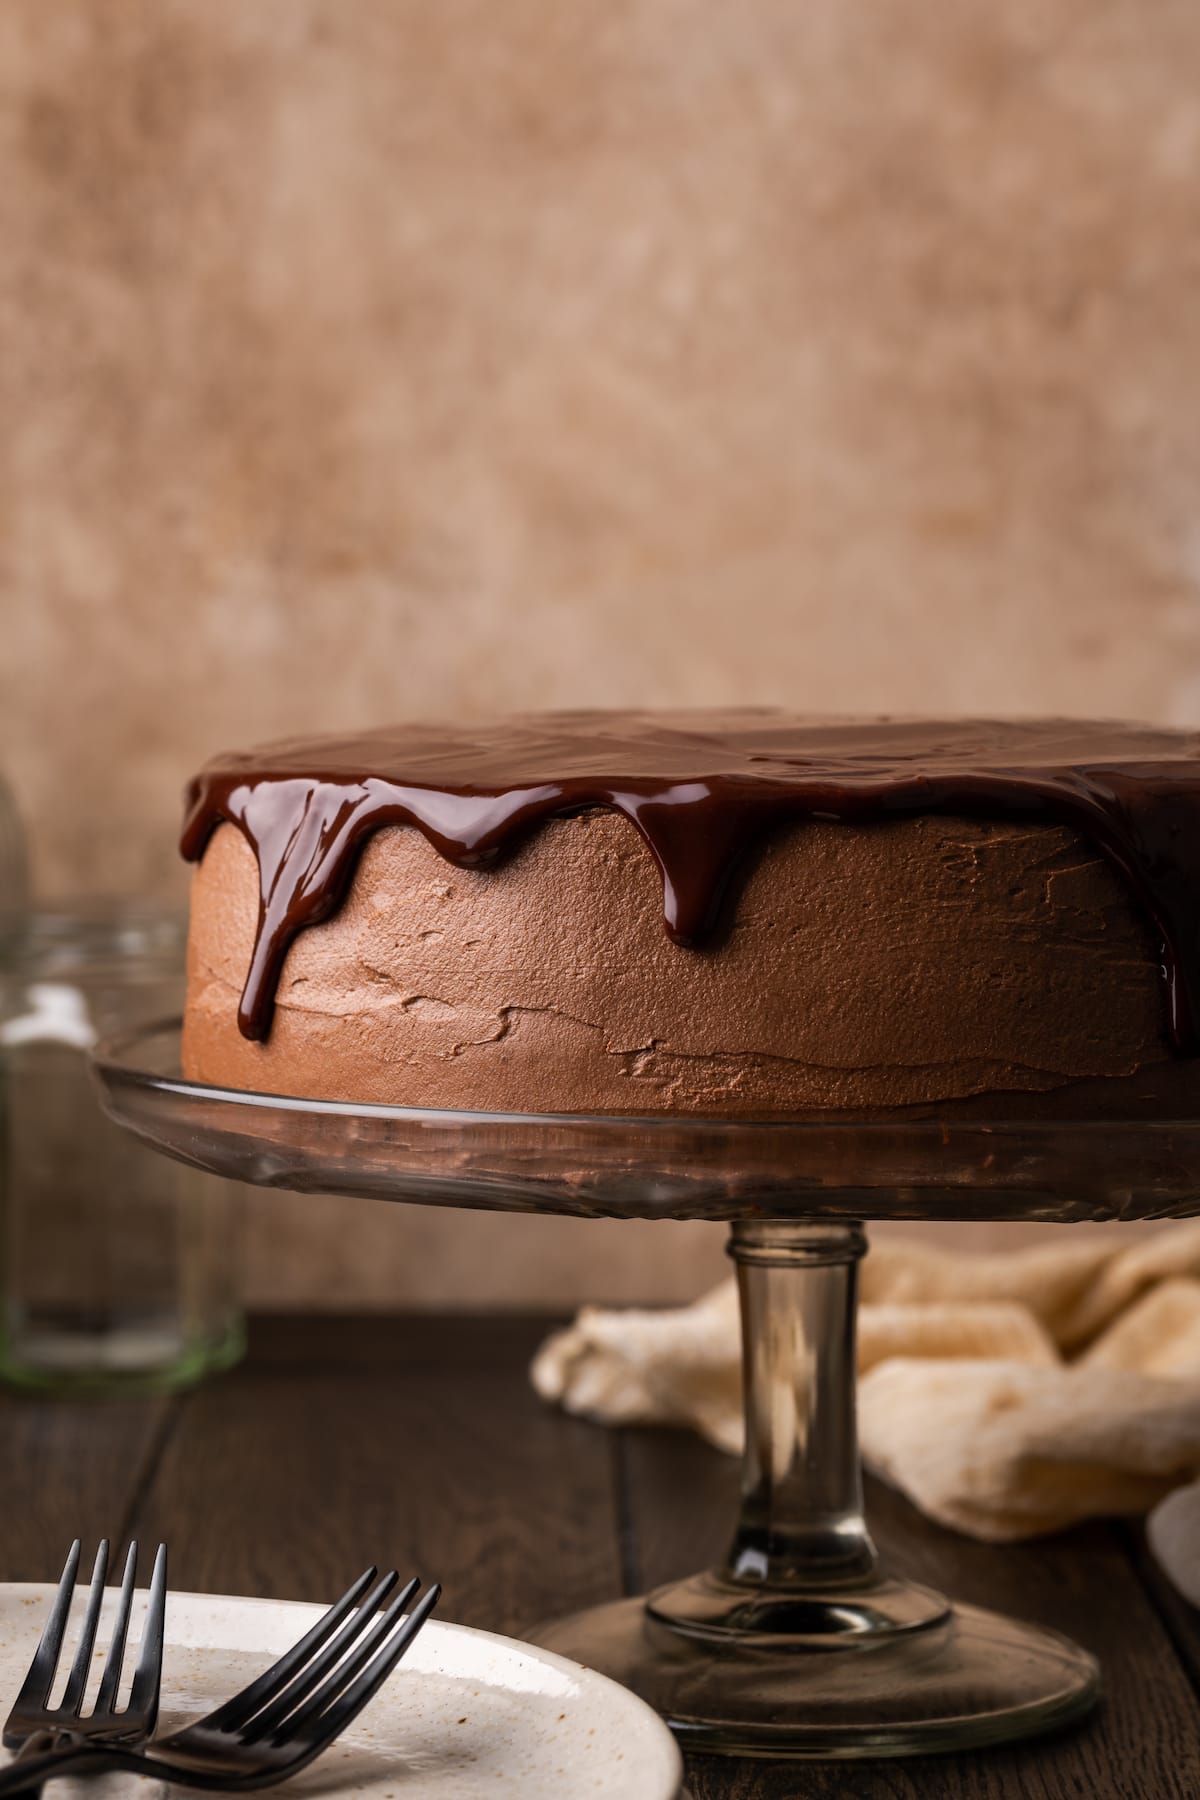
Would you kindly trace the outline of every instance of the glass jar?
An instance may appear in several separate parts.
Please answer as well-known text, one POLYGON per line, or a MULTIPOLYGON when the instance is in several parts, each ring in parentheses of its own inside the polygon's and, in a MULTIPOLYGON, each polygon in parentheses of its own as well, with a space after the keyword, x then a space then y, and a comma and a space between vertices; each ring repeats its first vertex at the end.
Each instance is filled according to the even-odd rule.
POLYGON ((237 1360, 245 1344, 238 1267, 240 1193, 236 1186, 165 1158, 112 1124, 102 1112, 88 1069, 88 1052, 97 1039, 116 1029, 181 1009, 186 929, 181 916, 160 908, 130 904, 32 912, 0 962, 0 1377, 20 1385, 96 1393, 133 1393, 179 1388, 237 1360))

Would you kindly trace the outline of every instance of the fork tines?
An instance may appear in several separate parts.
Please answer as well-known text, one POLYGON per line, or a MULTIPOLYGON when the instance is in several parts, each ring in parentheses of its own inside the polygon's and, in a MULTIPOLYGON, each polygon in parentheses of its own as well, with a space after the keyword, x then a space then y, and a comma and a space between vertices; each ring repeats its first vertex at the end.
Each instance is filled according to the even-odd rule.
POLYGON ((75 1653, 60 1704, 52 1708, 49 1701, 61 1655, 80 1563, 81 1541, 74 1540, 37 1651, 3 1730, 3 1744, 12 1749, 40 1730, 68 1730, 110 1735, 126 1732, 149 1736, 157 1715, 163 1651, 167 1570, 167 1546, 160 1544, 155 1561, 137 1665, 127 1706, 118 1713, 116 1705, 128 1634, 138 1557, 136 1541, 129 1545, 112 1635, 94 1707, 85 1718, 82 1711, 100 1618, 109 1558, 109 1540, 101 1540, 94 1565, 86 1608, 75 1653))
POLYGON ((400 1579, 394 1569, 377 1580, 374 1566, 365 1572, 285 1656, 202 1724, 208 1729, 235 1735, 246 1746, 268 1742, 277 1747, 329 1741, 357 1714, 382 1684, 430 1615, 440 1596, 440 1585, 433 1583, 415 1605, 411 1605, 421 1586, 419 1577, 407 1582, 382 1613, 378 1610, 400 1579))

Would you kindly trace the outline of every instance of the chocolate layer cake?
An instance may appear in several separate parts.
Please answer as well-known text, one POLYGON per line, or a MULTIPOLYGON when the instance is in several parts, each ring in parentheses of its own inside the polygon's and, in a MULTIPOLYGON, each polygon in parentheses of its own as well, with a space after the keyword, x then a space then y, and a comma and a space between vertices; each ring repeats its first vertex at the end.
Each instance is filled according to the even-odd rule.
POLYGON ((483 1110, 784 1116, 934 1112, 1192 1114, 1200 1094, 1200 738, 1144 727, 1071 723, 812 722, 755 710, 738 714, 562 713, 467 728, 413 725, 348 739, 299 740, 214 760, 192 784, 182 851, 195 861, 183 1067, 209 1083, 305 1096, 483 1110))

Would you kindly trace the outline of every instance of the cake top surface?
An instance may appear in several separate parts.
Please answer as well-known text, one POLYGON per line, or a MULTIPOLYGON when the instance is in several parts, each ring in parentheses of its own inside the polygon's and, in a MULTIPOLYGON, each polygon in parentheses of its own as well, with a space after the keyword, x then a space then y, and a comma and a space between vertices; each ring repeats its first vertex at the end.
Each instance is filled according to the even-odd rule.
POLYGON ((599 782, 692 781, 707 777, 783 783, 827 779, 863 784, 971 772, 1066 772, 1108 766, 1134 774, 1177 767, 1184 773, 1200 764, 1200 735, 1126 723, 1065 720, 928 720, 912 718, 803 718, 770 708, 663 712, 579 710, 514 716, 472 724, 416 722, 349 735, 297 738, 215 758, 197 778, 201 786, 229 776, 254 781, 309 777, 342 782, 375 778, 406 786, 476 794, 591 779, 599 782))
POLYGON ((1116 722, 801 718, 758 709, 720 712, 559 712, 467 725, 416 723, 352 736, 297 739, 215 759, 190 783, 182 853, 195 861, 222 819, 240 829, 257 855, 261 915, 238 1020, 247 1037, 266 1037, 282 962, 297 932, 330 916, 344 895, 366 836, 385 825, 413 826, 451 863, 481 867, 497 861, 547 819, 601 807, 624 815, 643 838, 662 875, 665 928, 681 946, 703 946, 752 855, 774 828, 814 821, 863 825, 936 813, 1067 825, 1091 841, 1124 879, 1160 941, 1169 1037, 1178 1052, 1200 1049, 1200 735, 1116 722))

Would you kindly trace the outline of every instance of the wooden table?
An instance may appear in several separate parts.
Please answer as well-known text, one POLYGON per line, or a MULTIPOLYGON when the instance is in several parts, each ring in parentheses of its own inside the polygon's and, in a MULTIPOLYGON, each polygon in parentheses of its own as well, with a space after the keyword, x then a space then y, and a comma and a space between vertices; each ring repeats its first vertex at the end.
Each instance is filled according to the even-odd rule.
MULTIPOLYGON (((325 1600, 367 1563, 388 1561, 444 1582, 446 1618, 520 1635, 542 1618, 678 1576, 719 1556, 734 1513, 737 1466, 681 1434, 659 1431, 608 1432, 549 1411, 530 1393, 524 1372, 545 1320, 415 1318, 273 1318, 254 1322, 251 1354, 241 1369, 183 1398, 97 1405, 0 1396, 2 1541, 0 1579, 56 1579, 71 1536, 168 1538, 174 1588, 325 1600)), ((1196 1800, 1200 1793, 1200 1618, 1154 1579, 1135 1530, 1105 1523, 1033 1545, 990 1549, 930 1526, 897 1496, 875 1485, 869 1496, 874 1533, 895 1567, 954 1594, 1063 1629, 1100 1655, 1108 1690, 1101 1710, 1086 1727, 1015 1750, 897 1762, 788 1765, 695 1758, 688 1771, 693 1800, 848 1800, 1196 1800)))

